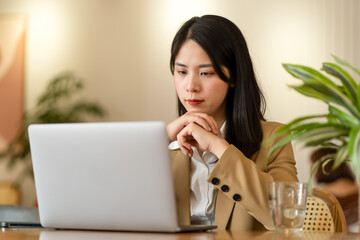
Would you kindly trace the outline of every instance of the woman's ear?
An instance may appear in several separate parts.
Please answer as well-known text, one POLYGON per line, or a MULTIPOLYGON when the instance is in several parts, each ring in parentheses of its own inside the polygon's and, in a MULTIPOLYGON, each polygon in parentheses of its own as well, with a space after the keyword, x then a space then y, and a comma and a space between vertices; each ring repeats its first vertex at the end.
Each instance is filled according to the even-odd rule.
POLYGON ((231 77, 231 74, 228 68, 224 66, 221 66, 222 71, 227 79, 228 81, 228 85, 229 83, 230 88, 234 88, 235 87, 235 83, 233 81, 231 77))

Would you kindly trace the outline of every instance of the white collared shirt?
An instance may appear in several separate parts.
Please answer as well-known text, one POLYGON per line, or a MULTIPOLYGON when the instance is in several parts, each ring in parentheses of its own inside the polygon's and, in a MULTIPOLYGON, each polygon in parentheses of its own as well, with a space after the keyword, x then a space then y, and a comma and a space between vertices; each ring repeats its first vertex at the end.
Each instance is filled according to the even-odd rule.
MULTIPOLYGON (((215 214, 215 201, 217 193, 217 190, 212 183, 207 182, 207 178, 215 166, 218 159, 214 154, 208 151, 203 152, 202 156, 199 155, 199 153, 195 147, 191 147, 194 153, 191 159, 190 188, 191 191, 190 196, 191 220, 192 223, 207 224, 214 224, 215 214)), ((179 146, 177 140, 169 144, 169 149, 174 150, 179 149, 179 146)), ((225 122, 220 130, 224 137, 225 131, 225 122)))

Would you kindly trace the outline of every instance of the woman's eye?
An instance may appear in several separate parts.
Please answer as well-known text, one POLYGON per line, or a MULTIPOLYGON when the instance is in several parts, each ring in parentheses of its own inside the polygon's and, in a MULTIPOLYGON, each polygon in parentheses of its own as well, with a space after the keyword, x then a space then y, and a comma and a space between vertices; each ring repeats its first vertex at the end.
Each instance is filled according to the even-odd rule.
POLYGON ((179 75, 185 75, 186 73, 186 71, 177 71, 179 75))
POLYGON ((212 74, 211 72, 203 72, 202 71, 201 76, 208 76, 212 74))

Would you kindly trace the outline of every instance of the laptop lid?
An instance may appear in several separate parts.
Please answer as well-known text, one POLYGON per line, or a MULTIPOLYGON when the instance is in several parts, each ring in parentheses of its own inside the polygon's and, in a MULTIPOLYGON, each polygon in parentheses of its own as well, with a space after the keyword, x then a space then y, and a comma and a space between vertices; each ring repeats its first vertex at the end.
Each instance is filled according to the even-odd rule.
POLYGON ((29 135, 35 182, 39 208, 40 222, 44 227, 70 229, 84 229, 173 232, 179 230, 177 220, 176 205, 174 189, 165 123, 161 122, 118 122, 116 123, 84 123, 62 124, 37 124, 29 126, 29 135))

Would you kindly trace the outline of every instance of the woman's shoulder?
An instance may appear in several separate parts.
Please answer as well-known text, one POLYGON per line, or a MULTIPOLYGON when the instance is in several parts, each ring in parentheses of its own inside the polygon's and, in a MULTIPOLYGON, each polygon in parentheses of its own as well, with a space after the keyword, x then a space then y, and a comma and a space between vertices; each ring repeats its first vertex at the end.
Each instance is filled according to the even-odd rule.
POLYGON ((263 137, 266 138, 269 136, 273 135, 280 127, 284 125, 284 124, 278 122, 270 121, 264 121, 262 120, 260 121, 263 133, 263 137))

